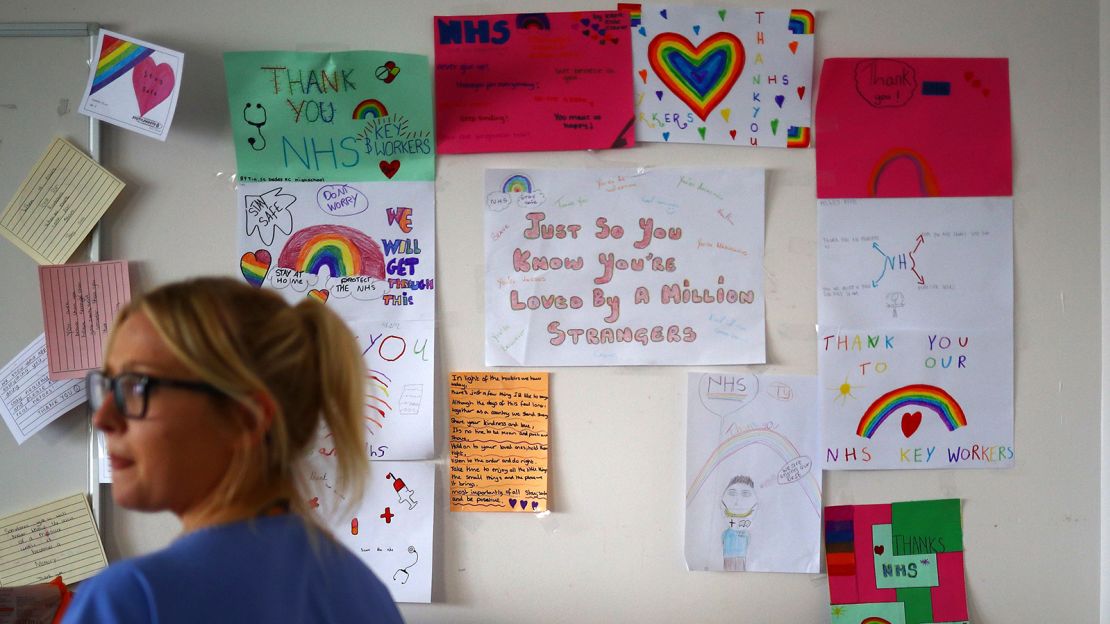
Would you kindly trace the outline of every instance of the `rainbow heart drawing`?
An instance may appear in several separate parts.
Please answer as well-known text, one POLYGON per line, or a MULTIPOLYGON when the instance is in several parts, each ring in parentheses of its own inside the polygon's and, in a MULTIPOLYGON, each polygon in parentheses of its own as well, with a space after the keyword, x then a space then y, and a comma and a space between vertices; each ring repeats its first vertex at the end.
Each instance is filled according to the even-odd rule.
POLYGON ((253 252, 246 252, 241 257, 241 270, 244 277, 250 285, 257 288, 261 287, 267 275, 272 262, 271 254, 267 250, 264 249, 253 252))
POLYGON ((653 38, 648 49, 648 56, 651 67, 666 86, 696 114, 705 121, 712 110, 722 102, 734 85, 742 72, 745 62, 744 46, 736 36, 727 32, 718 32, 708 37, 695 47, 687 38, 677 33, 665 32, 653 38))
POLYGON ((328 299, 330 294, 328 290, 320 289, 313 289, 309 291, 307 296, 312 299, 319 301, 321 303, 325 303, 328 299))
POLYGON ((137 100, 140 116, 144 116, 172 94, 175 84, 175 76, 172 68, 168 63, 156 64, 149 55, 136 64, 132 73, 132 79, 133 87, 137 100))

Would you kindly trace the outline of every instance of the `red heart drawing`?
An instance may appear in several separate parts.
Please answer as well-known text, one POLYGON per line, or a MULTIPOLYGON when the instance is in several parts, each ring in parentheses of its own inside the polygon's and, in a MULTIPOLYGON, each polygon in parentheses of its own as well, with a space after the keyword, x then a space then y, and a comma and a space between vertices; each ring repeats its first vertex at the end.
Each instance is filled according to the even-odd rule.
POLYGON ((315 509, 319 507, 320 505, 319 501, 319 497, 313 497, 309 502, 311 508, 315 509))
POLYGON ((797 41, 791 41, 788 45, 789 49, 791 50, 792 54, 796 54, 796 51, 799 45, 797 41))
POLYGON ((800 99, 804 98, 805 88, 805 86, 801 86, 797 88, 797 92, 799 96, 800 99))
POLYGON ((874 547, 874 552, 878 555, 882 555, 885 549, 883 545, 879 545, 874 547))
POLYGON ((902 417, 901 428, 904 435, 907 438, 911 437, 918 429, 922 420, 922 415, 920 411, 917 411, 912 414, 908 413, 903 413, 902 417))
POLYGON ((170 96, 175 85, 175 78, 173 70, 170 65, 165 63, 156 65, 151 58, 147 57, 135 66, 132 73, 133 88, 137 99, 140 117, 144 115, 170 96))
POLYGON ((638 73, 645 85, 647 82, 647 70, 643 69, 642 69, 638 71, 638 73))
POLYGON ((735 140, 736 134, 736 130, 734 129, 732 130, 730 130, 729 133, 732 139, 735 140))
POLYGON ((387 178, 392 179, 399 169, 401 165, 400 160, 387 161, 382 160, 379 164, 379 168, 387 178))

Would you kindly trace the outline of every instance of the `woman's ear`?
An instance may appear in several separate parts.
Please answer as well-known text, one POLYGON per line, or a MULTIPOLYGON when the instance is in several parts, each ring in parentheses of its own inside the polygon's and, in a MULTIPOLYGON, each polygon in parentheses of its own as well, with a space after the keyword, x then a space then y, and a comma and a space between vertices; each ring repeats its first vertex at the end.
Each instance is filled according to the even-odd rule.
POLYGON ((261 444, 267 437, 273 424, 277 409, 276 401, 268 392, 256 391, 250 395, 251 406, 242 406, 244 422, 248 439, 251 445, 261 444))

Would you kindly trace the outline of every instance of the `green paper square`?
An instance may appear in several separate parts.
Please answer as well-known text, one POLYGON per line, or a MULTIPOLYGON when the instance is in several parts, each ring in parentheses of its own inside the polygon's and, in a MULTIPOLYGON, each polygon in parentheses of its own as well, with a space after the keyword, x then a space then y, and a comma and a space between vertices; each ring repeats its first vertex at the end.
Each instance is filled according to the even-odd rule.
POLYGON ((904 604, 906 624, 923 624, 933 621, 932 610, 931 593, 929 588, 898 588, 896 592, 897 600, 904 604))
POLYGON ((872 526, 873 538, 876 587, 882 589, 921 587, 933 587, 939 585, 937 562, 935 554, 906 555, 894 555, 891 545, 891 524, 877 524, 872 526))
POLYGON ((939 500, 892 503, 892 535, 894 555, 904 555, 930 554, 945 552, 959 552, 963 551, 960 505, 960 499, 944 499, 939 500))
POLYGON ((830 606, 830 624, 858 624, 870 618, 881 618, 891 624, 907 624, 903 603, 895 602, 843 604, 830 606))

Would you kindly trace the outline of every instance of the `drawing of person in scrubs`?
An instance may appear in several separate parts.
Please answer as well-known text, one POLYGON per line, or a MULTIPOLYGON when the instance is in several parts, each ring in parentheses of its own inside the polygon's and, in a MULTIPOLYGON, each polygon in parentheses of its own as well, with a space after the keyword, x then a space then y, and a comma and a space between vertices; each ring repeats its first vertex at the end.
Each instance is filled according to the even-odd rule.
POLYGON ((730 480, 724 491, 721 501, 723 512, 728 525, 722 534, 723 558, 724 569, 728 571, 745 571, 747 554, 750 543, 749 529, 753 520, 758 502, 753 481, 748 475, 737 475, 730 480))

